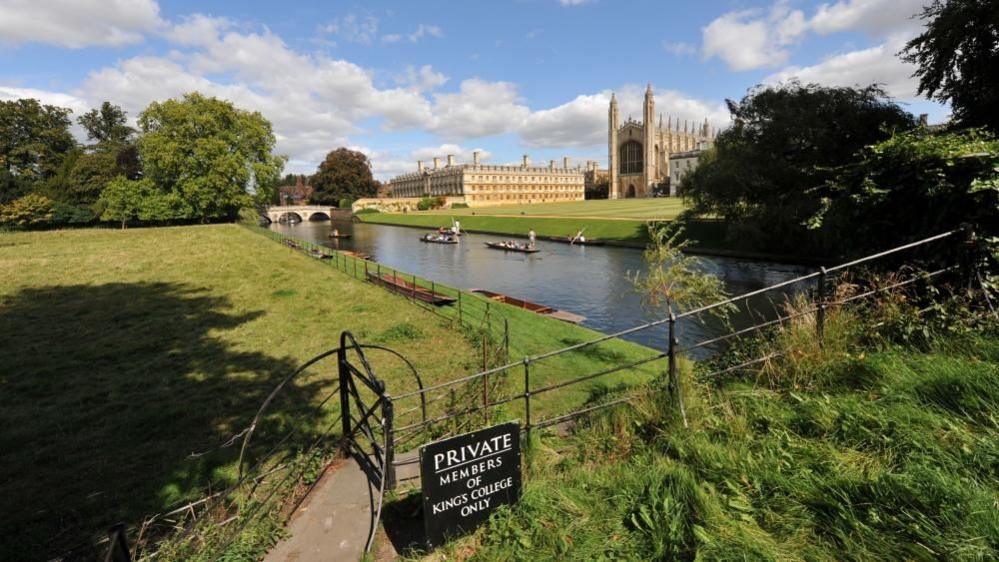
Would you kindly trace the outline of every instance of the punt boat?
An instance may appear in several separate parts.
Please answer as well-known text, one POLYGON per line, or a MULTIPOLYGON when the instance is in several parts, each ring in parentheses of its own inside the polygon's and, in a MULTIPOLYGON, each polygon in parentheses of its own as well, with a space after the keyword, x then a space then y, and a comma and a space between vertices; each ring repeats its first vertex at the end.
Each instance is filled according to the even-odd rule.
POLYGON ((386 273, 380 276, 374 272, 367 272, 368 281, 392 291, 408 297, 414 298, 421 301, 438 306, 451 304, 457 300, 453 297, 445 296, 414 284, 392 274, 386 273))
POLYGON ((538 252, 539 250, 535 248, 531 248, 526 245, 520 245, 516 243, 498 242, 486 242, 485 244, 490 248, 500 250, 524 253, 530 254, 538 252))
POLYGON ((529 301, 482 289, 470 289, 470 292, 484 296, 492 300, 534 312, 538 314, 547 316, 571 323, 578 324, 584 321, 585 317, 571 312, 554 309, 550 307, 529 301))

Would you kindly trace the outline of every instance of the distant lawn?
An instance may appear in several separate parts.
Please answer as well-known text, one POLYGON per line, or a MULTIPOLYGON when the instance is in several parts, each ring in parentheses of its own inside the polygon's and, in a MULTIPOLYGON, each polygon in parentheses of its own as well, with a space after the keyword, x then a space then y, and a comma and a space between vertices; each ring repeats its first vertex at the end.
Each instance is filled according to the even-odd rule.
POLYGON ((570 218, 589 217, 615 219, 650 220, 650 219, 671 220, 686 209, 681 198, 662 198, 603 200, 591 200, 574 202, 509 205, 478 208, 429 211, 414 213, 418 215, 428 214, 464 216, 468 215, 483 216, 545 216, 570 218))
MULTIPOLYGON (((483 358, 474 341, 449 322, 375 286, 356 281, 333 268, 236 225, 125 230, 83 230, 0 235, 0 426, 0 559, 49 558, 102 532, 113 522, 139 523, 141 518, 202 495, 209 482, 220 484, 233 481, 238 446, 202 456, 190 454, 213 449, 247 426, 260 404, 281 378, 318 353, 336 347, 341 330, 352 330, 361 342, 387 345, 411 359, 427 386, 477 371, 483 358)), ((305 440, 332 421, 337 400, 320 407, 335 381, 335 362, 328 362, 305 375, 275 403, 255 442, 262 448, 293 423, 305 440)), ((509 318, 512 358, 547 351, 598 336, 595 332, 508 307, 492 305, 494 323, 509 318)), ((532 383, 535 387, 653 354, 650 349, 613 339, 601 345, 532 365, 532 383)), ((579 405, 600 388, 601 379, 532 399, 535 421, 579 405)), ((416 387, 399 363, 372 352, 372 365, 394 395, 416 387)), ((522 374, 517 370, 494 378, 495 399, 522 390, 522 374)), ((613 383, 647 380, 655 367, 612 375, 613 383)), ((494 419, 523 416, 518 401, 494 411, 494 419)), ((467 300, 465 314, 483 310, 484 301, 467 300)))

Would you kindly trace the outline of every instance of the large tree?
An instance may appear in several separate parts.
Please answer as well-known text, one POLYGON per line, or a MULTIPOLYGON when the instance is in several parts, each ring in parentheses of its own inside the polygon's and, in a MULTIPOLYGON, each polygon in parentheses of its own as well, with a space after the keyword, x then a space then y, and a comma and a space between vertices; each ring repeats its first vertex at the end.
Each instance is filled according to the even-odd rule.
POLYGON ((96 108, 79 117, 77 121, 87 132, 89 139, 99 144, 104 143, 124 144, 129 142, 135 130, 127 124, 127 113, 118 106, 105 101, 100 108, 96 108))
POLYGON ((986 126, 999 133, 999 4, 994 0, 936 0, 924 9, 920 17, 927 22, 924 32, 910 41, 902 52, 903 59, 916 65, 915 76, 919 77, 919 93, 951 105, 955 119, 963 126, 986 126))
POLYGON ((363 153, 345 148, 338 148, 328 154, 311 180, 311 184, 315 191, 309 201, 319 204, 337 205, 341 199, 346 198, 353 200, 363 197, 375 196, 378 185, 372 175, 370 161, 363 153))
POLYGON ((0 101, 0 202, 9 201, 21 195, 41 181, 56 175, 64 158, 77 145, 69 131, 71 110, 50 105, 44 105, 33 99, 19 99, 10 101, 0 101))
POLYGON ((203 221, 237 217, 240 208, 251 205, 252 199, 249 190, 255 185, 271 183, 279 176, 285 159, 272 153, 276 140, 270 122, 259 113, 238 109, 230 102, 191 92, 182 98, 153 103, 138 117, 142 134, 138 145, 145 177, 162 193, 175 196, 169 200, 182 200, 189 218, 203 221))
POLYGON ((684 194, 693 200, 697 211, 719 215, 730 221, 730 231, 748 244, 779 251, 800 251, 806 222, 819 210, 832 169, 850 160, 863 147, 886 139, 895 131, 907 130, 915 126, 914 119, 875 86, 864 88, 831 88, 794 82, 778 86, 757 87, 739 102, 728 101, 734 125, 719 135, 713 148, 684 180, 684 194))

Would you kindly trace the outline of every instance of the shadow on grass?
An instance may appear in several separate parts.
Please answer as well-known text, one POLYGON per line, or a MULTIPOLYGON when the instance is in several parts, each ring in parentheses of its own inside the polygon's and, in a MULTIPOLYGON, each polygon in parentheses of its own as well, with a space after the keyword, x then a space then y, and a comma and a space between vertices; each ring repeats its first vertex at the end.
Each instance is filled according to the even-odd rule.
MULTIPOLYGON (((0 560, 46 559, 88 540, 119 520, 131 524, 185 499, 200 497, 208 485, 234 479, 233 462, 240 445, 212 454, 188 459, 190 452, 213 448, 244 428, 277 382, 297 366, 289 359, 234 349, 217 335, 260 317, 263 312, 232 313, 228 299, 188 285, 165 283, 53 286, 26 290, 0 301, 0 538, 0 560)), ((273 409, 265 425, 286 427, 291 417, 299 415, 305 438, 321 416, 314 399, 322 389, 321 381, 292 386, 288 399, 273 409)))

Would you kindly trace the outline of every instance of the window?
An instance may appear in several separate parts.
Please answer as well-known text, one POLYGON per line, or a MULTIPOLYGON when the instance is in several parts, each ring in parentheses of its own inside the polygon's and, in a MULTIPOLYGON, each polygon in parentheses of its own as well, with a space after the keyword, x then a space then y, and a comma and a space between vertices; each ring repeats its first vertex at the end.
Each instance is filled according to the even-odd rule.
POLYGON ((636 141, 628 141, 620 147, 620 173, 624 174, 641 173, 643 165, 642 145, 636 141))

